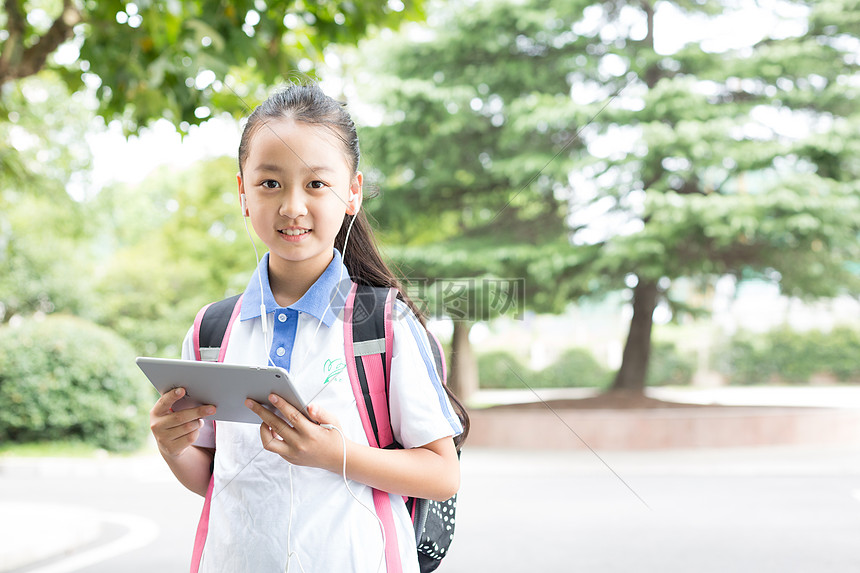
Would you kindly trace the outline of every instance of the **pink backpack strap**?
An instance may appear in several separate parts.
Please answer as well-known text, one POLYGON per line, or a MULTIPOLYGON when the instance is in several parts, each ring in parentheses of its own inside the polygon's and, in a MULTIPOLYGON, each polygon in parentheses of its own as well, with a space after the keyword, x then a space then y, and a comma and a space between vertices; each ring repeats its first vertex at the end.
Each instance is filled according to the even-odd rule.
MULTIPOLYGON (((390 370, 393 336, 390 332, 393 301, 396 294, 393 289, 386 294, 381 332, 376 320, 375 307, 360 302, 361 314, 356 316, 356 298, 358 286, 353 284, 345 302, 344 323, 344 339, 347 370, 364 430, 371 447, 385 447, 393 442, 387 398, 387 381, 390 370), (382 356, 383 350, 385 355, 384 362, 382 356), (381 334, 382 338, 373 338, 381 334), (363 374, 359 376, 359 367, 363 374)), ((385 555, 388 573, 401 573, 402 565, 400 560, 399 545, 389 494, 373 488, 372 493, 376 512, 383 525, 386 540, 385 555)), ((361 295, 374 294, 365 288, 361 295)))
POLYGON ((387 573, 402 573, 402 565, 400 559, 399 543, 390 501, 390 497, 388 493, 377 489, 372 489, 374 505, 377 515, 382 522, 385 533, 385 551, 386 569, 387 573))
POLYGON ((393 345, 392 316, 396 290, 353 285, 347 297, 344 320, 345 353, 347 357, 347 369, 365 431, 370 446, 382 448, 396 447, 391 426, 388 403, 388 383, 393 345))
POLYGON ((193 548, 191 565, 190 569, 191 573, 198 573, 201 560, 208 533, 208 526, 212 495, 214 487, 214 472, 210 479, 197 529, 193 548))
MULTIPOLYGON (((204 306, 196 315, 193 327, 193 341, 195 360, 200 360, 223 362, 225 357, 231 330, 234 323, 240 313, 242 296, 238 295, 221 301, 204 306), (204 347, 201 351, 201 341, 204 347), (204 351, 207 355, 203 356, 204 351)), ((198 573, 208 533, 208 528, 214 482, 214 471, 208 486, 195 537, 190 572, 198 573)))
POLYGON ((354 282, 345 302, 344 319, 344 338, 347 369, 362 424, 371 447, 380 447, 373 431, 367 406, 365 402, 357 371, 356 360, 352 359, 355 355, 353 332, 354 305, 357 286, 354 282))
POLYGON ((227 344, 223 343, 229 340, 229 335, 233 324, 240 313, 241 307, 242 295, 240 294, 205 306, 198 312, 194 322, 192 337, 195 361, 223 362, 227 344))
MULTIPOLYGON (((223 362, 226 354, 227 346, 232 328, 232 327, 239 315, 241 310, 241 296, 234 307, 222 339, 218 356, 217 362, 223 362)), ((261 317, 262 320, 266 320, 266 317, 261 317)))
MULTIPOLYGON (((393 328, 392 324, 394 304, 397 297, 397 293, 396 289, 390 288, 387 295, 385 304, 384 317, 385 357, 385 393, 387 397, 389 390, 389 385, 391 369, 391 364, 393 353, 393 328)), ((386 400, 386 410, 387 408, 387 398, 386 400)))
POLYGON ((200 345, 200 330, 204 315, 213 303, 211 303, 206 305, 198 311, 193 324, 193 332, 192 336, 194 352, 194 359, 197 361, 201 361, 200 345))

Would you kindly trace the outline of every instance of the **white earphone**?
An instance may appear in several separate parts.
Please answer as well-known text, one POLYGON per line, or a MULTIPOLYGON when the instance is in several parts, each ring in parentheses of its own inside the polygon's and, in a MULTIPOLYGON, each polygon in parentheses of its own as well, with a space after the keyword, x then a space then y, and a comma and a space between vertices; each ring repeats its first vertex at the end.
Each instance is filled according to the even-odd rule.
POLYGON ((347 215, 353 216, 357 215, 359 210, 361 206, 361 191, 360 189, 356 192, 350 191, 347 200, 346 211, 347 215))
POLYGON ((246 198, 246 195, 243 193, 240 194, 240 199, 242 214, 244 216, 248 216, 246 215, 247 211, 246 198))

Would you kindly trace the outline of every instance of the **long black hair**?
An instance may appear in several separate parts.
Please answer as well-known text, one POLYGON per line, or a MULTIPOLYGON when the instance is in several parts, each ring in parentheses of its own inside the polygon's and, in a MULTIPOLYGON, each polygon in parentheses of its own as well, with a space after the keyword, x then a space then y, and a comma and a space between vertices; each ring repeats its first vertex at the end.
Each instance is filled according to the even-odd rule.
MULTIPOLYGON (((346 110, 346 105, 325 94, 317 84, 302 85, 293 84, 276 92, 254 110, 247 120, 240 141, 238 156, 240 175, 248 156, 251 137, 267 122, 285 118, 325 128, 343 143, 344 151, 353 176, 357 173, 360 159, 359 142, 355 124, 346 110)), ((349 253, 344 250, 347 233, 352 216, 346 214, 335 240, 335 246, 343 255, 343 260, 353 282, 378 287, 395 288, 404 302, 426 329, 426 317, 405 291, 401 282, 381 257, 372 228, 364 212, 360 209, 349 231, 349 253)), ((454 439, 458 450, 468 435, 470 423, 468 414, 462 403, 446 385, 445 389, 463 426, 463 433, 454 439)))

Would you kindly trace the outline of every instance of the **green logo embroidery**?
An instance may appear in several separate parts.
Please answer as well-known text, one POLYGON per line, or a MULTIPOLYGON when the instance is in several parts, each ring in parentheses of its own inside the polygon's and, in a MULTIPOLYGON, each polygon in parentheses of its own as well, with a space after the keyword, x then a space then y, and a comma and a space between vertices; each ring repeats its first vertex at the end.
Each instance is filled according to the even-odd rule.
POLYGON ((327 384, 331 381, 336 380, 340 373, 346 369, 346 362, 342 359, 328 359, 325 363, 323 368, 326 375, 326 378, 323 384, 327 384))

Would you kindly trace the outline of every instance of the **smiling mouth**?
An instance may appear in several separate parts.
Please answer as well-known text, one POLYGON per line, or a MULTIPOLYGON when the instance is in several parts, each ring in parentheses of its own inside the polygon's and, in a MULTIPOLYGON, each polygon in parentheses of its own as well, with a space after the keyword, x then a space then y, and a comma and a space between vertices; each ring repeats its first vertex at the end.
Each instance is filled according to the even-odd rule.
POLYGON ((284 229, 279 231, 282 235, 291 236, 301 236, 312 231, 309 229, 284 229))

